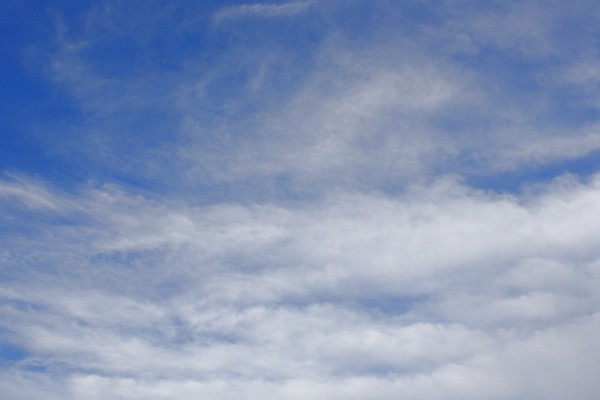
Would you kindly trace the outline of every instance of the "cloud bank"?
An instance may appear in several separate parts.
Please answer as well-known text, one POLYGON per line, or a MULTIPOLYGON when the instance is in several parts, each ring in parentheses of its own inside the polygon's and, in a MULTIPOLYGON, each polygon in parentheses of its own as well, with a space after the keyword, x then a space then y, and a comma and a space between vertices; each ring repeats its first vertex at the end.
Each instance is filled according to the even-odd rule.
MULTIPOLYGON (((600 267, 596 239, 600 231, 600 182, 597 177, 585 183, 566 178, 524 198, 501 196, 473 190, 452 180, 413 190, 401 198, 356 194, 337 195, 310 207, 216 205, 197 208, 151 202, 107 189, 90 189, 74 197, 50 193, 46 203, 80 205, 78 221, 57 223, 51 214, 31 231, 8 237, 4 259, 3 320, 10 328, 3 337, 27 350, 27 354, 2 374, 4 383, 17 399, 25 379, 32 390, 49 386, 40 376, 58 378, 63 388, 55 396, 103 398, 153 398, 207 395, 227 398, 269 395, 291 399, 305 396, 350 398, 407 396, 417 398, 509 398, 526 394, 533 398, 561 398, 576 387, 581 398, 592 398, 599 359, 593 350, 597 342, 600 267)), ((68 207, 51 211, 69 220, 74 211, 68 207)), ((30 212, 25 196, 14 208, 30 212)), ((22 187, 18 181, 4 185, 22 187)))

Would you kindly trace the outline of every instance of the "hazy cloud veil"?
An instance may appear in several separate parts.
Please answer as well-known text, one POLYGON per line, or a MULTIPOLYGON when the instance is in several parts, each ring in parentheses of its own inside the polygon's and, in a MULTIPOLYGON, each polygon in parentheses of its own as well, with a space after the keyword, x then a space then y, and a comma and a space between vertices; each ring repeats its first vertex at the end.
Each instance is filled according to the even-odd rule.
POLYGON ((327 0, 255 2, 215 0, 203 2, 59 2, 52 6, 12 4, 0 13, 7 73, 17 89, 7 91, 0 182, 0 398, 5 399, 395 399, 596 399, 600 390, 600 190, 600 26, 600 9, 591 1, 445 1, 327 0))

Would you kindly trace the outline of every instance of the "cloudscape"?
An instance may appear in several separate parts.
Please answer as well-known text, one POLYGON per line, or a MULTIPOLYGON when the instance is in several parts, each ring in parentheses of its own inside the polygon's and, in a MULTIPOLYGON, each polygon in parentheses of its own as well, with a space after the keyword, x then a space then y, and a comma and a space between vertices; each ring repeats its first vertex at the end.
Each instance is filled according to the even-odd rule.
POLYGON ((1 68, 0 177, 0 397, 7 400, 210 399, 346 400, 447 399, 597 399, 600 391, 600 86, 600 9, 593 1, 347 0, 250 1, 238 0, 177 1, 9 1, 0 8, 1 68))

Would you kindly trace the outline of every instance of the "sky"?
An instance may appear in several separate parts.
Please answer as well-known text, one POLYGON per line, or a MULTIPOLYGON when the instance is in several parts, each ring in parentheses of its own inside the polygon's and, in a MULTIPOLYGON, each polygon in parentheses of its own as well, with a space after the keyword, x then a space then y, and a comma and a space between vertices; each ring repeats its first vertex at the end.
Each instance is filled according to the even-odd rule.
POLYGON ((342 400, 597 399, 600 388, 600 38, 600 9, 593 1, 345 0, 239 1, 5 1, 0 10, 0 392, 2 400, 215 399, 342 400))

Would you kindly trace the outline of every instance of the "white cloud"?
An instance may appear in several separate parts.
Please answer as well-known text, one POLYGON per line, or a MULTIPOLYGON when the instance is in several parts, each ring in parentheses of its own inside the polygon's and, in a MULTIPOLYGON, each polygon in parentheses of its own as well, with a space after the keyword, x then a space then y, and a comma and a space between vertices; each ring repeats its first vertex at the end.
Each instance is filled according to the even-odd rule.
MULTIPOLYGON (((55 43, 56 50, 46 58, 51 76, 70 90, 86 114, 85 123, 58 141, 43 139, 52 153, 67 156, 86 167, 135 176, 195 192, 207 185, 243 184, 251 179, 275 192, 284 190, 270 182, 282 178, 293 191, 322 193, 332 186, 365 190, 404 185, 407 181, 433 178, 440 170, 458 173, 483 174, 537 167, 586 156, 599 147, 595 125, 588 121, 563 124, 555 122, 561 82, 593 78, 594 56, 568 58, 570 47, 560 30, 574 17, 588 18, 583 5, 550 7, 534 2, 469 8, 470 2, 451 3, 429 11, 442 22, 431 26, 427 21, 407 23, 403 8, 374 3, 372 9, 387 16, 378 23, 361 24, 364 34, 359 41, 339 20, 348 12, 342 3, 308 2, 245 4, 222 9, 214 15, 222 17, 297 15, 289 30, 315 36, 314 42, 286 46, 286 39, 267 35, 268 27, 250 29, 223 25, 225 37, 241 29, 244 39, 233 38, 207 61, 202 51, 179 54, 172 62, 176 67, 167 71, 145 67, 143 60, 134 60, 125 68, 93 54, 133 34, 132 50, 148 45, 161 26, 172 24, 180 34, 189 33, 186 20, 179 20, 171 9, 149 13, 133 27, 114 23, 128 15, 121 7, 95 8, 88 14, 91 28, 64 28, 55 43), (496 67, 487 66, 486 50, 498 52, 506 62, 496 67), (309 17, 300 13, 313 7, 322 18, 305 25, 309 17), (515 67, 518 58, 528 59, 535 67, 515 67), (517 81, 540 86, 525 93, 517 81), (142 123, 156 119, 161 114, 160 126, 142 123), (567 61, 555 62, 556 54, 564 54, 567 61), (554 76, 565 68, 567 77, 554 76), (147 136, 164 138, 149 143, 147 136)), ((582 83, 576 89, 596 102, 582 83)), ((196 36, 207 33, 197 26, 196 36)))
POLYGON ((246 4, 222 8, 214 14, 214 18, 217 23, 227 20, 248 17, 268 18, 279 17, 287 17, 296 15, 308 9, 316 1, 312 0, 306 1, 294 1, 281 4, 273 3, 266 3, 246 4))
MULTIPOLYGON (((8 258, 22 274, 12 277, 1 292, 3 322, 12 328, 9 337, 33 355, 20 362, 21 366, 40 365, 57 376, 71 391, 66 398, 151 398, 192 396, 214 391, 220 398, 272 395, 284 399, 310 394, 315 398, 359 398, 369 390, 379 400, 403 394, 412 398, 474 398, 528 394, 530 398, 552 398, 536 370, 562 358, 573 369, 579 359, 595 368, 594 354, 582 355, 582 343, 593 346, 600 275, 596 242, 600 221, 598 177, 586 183, 564 180, 520 198, 475 191, 448 179, 430 187, 416 187, 401 197, 340 193, 310 207, 270 205, 185 206, 131 196, 113 189, 92 189, 66 199, 64 204, 77 203, 87 214, 82 223, 64 227, 48 225, 24 241, 13 239, 8 258), (31 264, 20 256, 27 253, 45 264, 31 264), (561 343, 560 351, 542 349, 561 343), (528 387, 521 373, 532 379, 528 387)), ((556 393, 565 393, 572 382, 581 384, 581 398, 590 398, 586 388, 594 387, 588 374, 563 376, 565 366, 549 372, 556 393)), ((14 376, 3 375, 6 385, 16 385, 14 376)))
POLYGON ((6 180, 0 183, 0 198, 17 200, 18 203, 32 209, 43 209, 56 210, 61 207, 60 200, 53 195, 45 188, 37 182, 22 175, 9 175, 10 180, 6 180))

